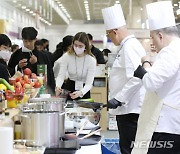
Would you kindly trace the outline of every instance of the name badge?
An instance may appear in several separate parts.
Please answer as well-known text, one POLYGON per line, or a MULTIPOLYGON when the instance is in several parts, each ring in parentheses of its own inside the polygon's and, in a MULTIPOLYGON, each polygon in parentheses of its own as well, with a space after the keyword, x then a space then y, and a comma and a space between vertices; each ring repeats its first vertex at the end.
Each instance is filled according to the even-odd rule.
POLYGON ((75 81, 75 90, 79 90, 83 89, 83 82, 81 81, 75 81))

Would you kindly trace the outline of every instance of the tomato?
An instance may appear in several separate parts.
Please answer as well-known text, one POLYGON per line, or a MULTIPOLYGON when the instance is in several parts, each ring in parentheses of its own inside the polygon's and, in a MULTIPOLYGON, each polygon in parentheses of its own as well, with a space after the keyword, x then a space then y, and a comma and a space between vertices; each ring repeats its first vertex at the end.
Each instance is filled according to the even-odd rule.
POLYGON ((18 77, 14 80, 17 82, 18 82, 23 79, 20 77, 18 77))
POLYGON ((14 99, 15 96, 13 95, 15 95, 12 91, 8 90, 5 92, 5 96, 6 100, 10 100, 14 99))
POLYGON ((22 100, 24 96, 24 89, 20 87, 18 88, 16 88, 15 91, 15 98, 18 100, 22 100))
POLYGON ((40 81, 39 83, 38 81, 34 83, 34 88, 40 88, 41 86, 40 81))

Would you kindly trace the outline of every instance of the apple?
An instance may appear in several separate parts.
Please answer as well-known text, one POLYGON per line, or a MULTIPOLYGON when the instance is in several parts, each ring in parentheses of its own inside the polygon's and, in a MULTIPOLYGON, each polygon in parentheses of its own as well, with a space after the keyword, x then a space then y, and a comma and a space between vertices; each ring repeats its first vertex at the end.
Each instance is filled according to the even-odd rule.
POLYGON ((37 79, 37 75, 34 73, 31 74, 31 79, 37 79))
POLYGON ((29 68, 25 68, 23 72, 25 74, 23 75, 27 75, 29 76, 33 73, 32 72, 29 68))
POLYGON ((25 82, 29 81, 29 79, 28 75, 24 75, 23 77, 25 81, 25 82))

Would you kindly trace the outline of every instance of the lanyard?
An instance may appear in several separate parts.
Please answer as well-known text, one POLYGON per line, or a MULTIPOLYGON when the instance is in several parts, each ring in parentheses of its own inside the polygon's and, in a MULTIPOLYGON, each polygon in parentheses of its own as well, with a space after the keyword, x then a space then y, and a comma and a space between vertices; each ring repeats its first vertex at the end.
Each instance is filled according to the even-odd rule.
MULTIPOLYGON (((126 42, 130 39, 134 38, 136 37, 129 37, 131 38, 127 38, 122 44, 119 50, 120 51, 126 42)), ((117 54, 116 58, 120 57, 120 54, 117 54)))
MULTIPOLYGON (((75 61, 76 69, 77 80, 77 82, 79 78, 78 77, 77 66, 76 55, 75 57, 75 61)), ((82 82, 83 70, 84 70, 85 58, 86 54, 84 57, 82 72, 81 76, 81 80, 82 82)))

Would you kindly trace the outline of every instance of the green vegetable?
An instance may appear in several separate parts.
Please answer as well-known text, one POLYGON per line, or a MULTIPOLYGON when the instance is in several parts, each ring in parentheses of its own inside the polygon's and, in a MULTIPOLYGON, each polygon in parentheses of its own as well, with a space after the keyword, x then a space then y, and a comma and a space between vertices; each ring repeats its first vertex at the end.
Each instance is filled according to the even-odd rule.
POLYGON ((0 78, 0 83, 4 84, 7 88, 7 89, 12 91, 13 93, 14 91, 13 87, 5 80, 6 79, 0 78))
POLYGON ((90 98, 88 99, 79 99, 79 101, 83 101, 90 102, 94 102, 94 99, 90 98))

